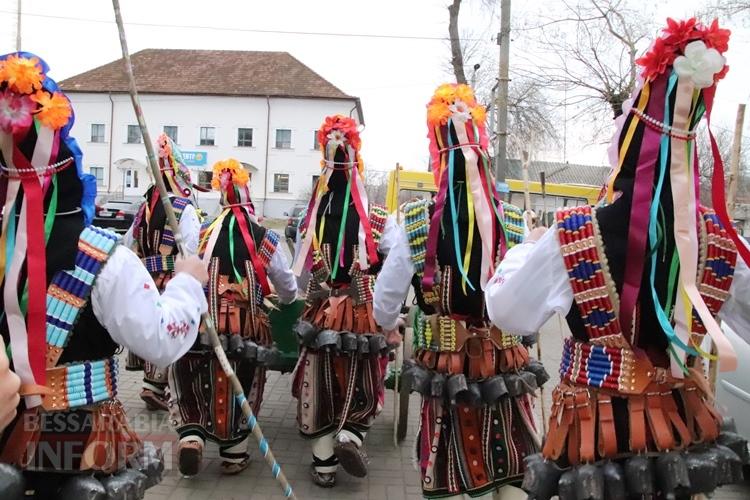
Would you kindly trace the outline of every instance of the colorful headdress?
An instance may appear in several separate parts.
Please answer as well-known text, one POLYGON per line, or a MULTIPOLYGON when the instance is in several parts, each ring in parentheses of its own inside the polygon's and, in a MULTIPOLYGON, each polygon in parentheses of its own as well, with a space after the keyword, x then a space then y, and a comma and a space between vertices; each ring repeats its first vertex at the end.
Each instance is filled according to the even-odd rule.
MULTIPOLYGON (((728 72, 723 54, 728 50, 729 30, 720 28, 716 20, 709 27, 693 19, 677 21, 668 18, 668 25, 646 54, 636 62, 642 67, 641 77, 631 99, 623 105, 623 114, 616 121, 617 129, 609 151, 613 172, 607 185, 607 200, 612 202, 618 180, 633 180, 633 189, 624 282, 621 296, 620 319, 624 331, 630 331, 647 255, 654 269, 661 235, 674 240, 675 246, 669 290, 675 290, 674 328, 666 311, 672 304, 662 305, 655 288, 653 270, 651 274, 651 293, 643 294, 653 298, 657 317, 670 342, 670 351, 673 355, 672 371, 676 376, 683 372, 684 353, 709 357, 689 334, 694 311, 716 343, 723 370, 732 370, 736 365, 736 356, 701 297, 696 285, 699 245, 696 223, 699 218, 699 173, 697 147, 695 139, 697 125, 704 115, 709 125, 717 82, 728 72), (674 212, 673 234, 669 234, 672 221, 659 221, 664 207, 674 212)), ((713 207, 744 260, 750 262, 750 253, 735 231, 726 210, 723 167, 716 143, 709 127, 714 163, 712 186, 713 207)))
MULTIPOLYGON (((45 385, 47 258, 45 244, 56 222, 56 216, 81 209, 86 225, 93 219, 96 182, 94 176, 82 173, 81 152, 73 138, 68 135, 74 119, 70 103, 54 81, 47 76, 48 66, 33 54, 21 52, 0 56, 0 201, 3 207, 2 233, 0 237, 0 280, 3 284, 3 304, 10 335, 14 368, 24 383, 45 385)), ((40 404, 39 397, 27 399, 28 406, 40 404)))
POLYGON ((438 191, 428 239, 423 288, 429 290, 434 284, 437 244, 444 208, 448 204, 453 221, 458 220, 459 204, 465 202, 468 215, 468 228, 461 228, 455 222, 452 227, 457 264, 462 277, 462 286, 476 290, 475 284, 467 277, 471 257, 475 223, 480 233, 482 256, 479 286, 483 289, 493 272, 498 250, 494 243, 500 238, 501 243, 499 251, 503 253, 506 247, 504 231, 496 235, 497 227, 504 227, 502 205, 495 187, 487 154, 488 138, 486 131, 486 112, 484 107, 478 104, 470 87, 463 84, 443 84, 438 87, 427 106, 427 118, 431 165, 438 191), (464 176, 467 184, 467 195, 463 201, 454 192, 457 155, 461 155, 465 171, 458 174, 464 176))
POLYGON ((249 187, 249 175, 240 162, 231 158, 226 160, 220 161, 214 164, 211 185, 214 190, 220 191, 221 195, 221 202, 222 206, 236 205, 247 205, 252 202, 249 187))
POLYGON ((191 182, 190 170, 185 166, 181 151, 170 137, 163 133, 157 138, 159 166, 169 189, 174 193, 184 197, 189 197, 194 186, 191 182))
MULTIPOLYGON (((338 256, 343 250, 343 240, 350 201, 352 200, 359 218, 358 239, 358 260, 360 269, 364 270, 378 262, 377 248, 373 239, 368 216, 369 204, 364 184, 364 166, 359 152, 361 144, 357 123, 351 118, 341 115, 327 116, 317 134, 318 141, 323 151, 322 170, 313 192, 302 228, 315 228, 317 224, 317 216, 322 196, 333 188, 336 178, 344 181, 335 185, 345 189, 342 221, 335 255, 338 256)), ((315 230, 307 230, 293 268, 298 276, 304 267, 311 264, 311 250, 317 244, 315 230)), ((332 274, 334 278, 338 267, 339 258, 333 258, 334 264, 332 274)))

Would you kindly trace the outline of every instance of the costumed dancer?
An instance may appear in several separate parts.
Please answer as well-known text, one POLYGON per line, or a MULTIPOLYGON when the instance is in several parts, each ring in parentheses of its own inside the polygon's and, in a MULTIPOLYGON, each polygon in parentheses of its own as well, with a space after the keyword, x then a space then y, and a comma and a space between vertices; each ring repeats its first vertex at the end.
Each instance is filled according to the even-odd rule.
MULTIPOLYGON (((259 225, 252 213, 248 173, 236 159, 216 162, 213 168, 212 187, 221 193, 222 212, 201 236, 200 252, 209 271, 208 296, 209 311, 232 367, 246 391, 245 395, 255 415, 259 415, 266 377, 266 365, 273 361, 275 356, 268 313, 274 306, 269 300, 275 293, 281 303, 288 304, 296 299, 297 285, 283 250, 278 248, 279 235, 259 225)), ((199 473, 205 439, 218 443, 222 474, 236 474, 247 468, 249 461, 248 449, 249 425, 238 401, 233 397, 231 382, 226 376, 208 341, 202 336, 189 352, 169 368, 170 406, 171 420, 180 436, 178 455, 179 471, 187 477, 199 473)))
MULTIPOLYGON (((298 400, 298 428, 303 437, 312 439, 313 462, 311 472, 314 483, 322 487, 335 486, 337 465, 341 464, 345 471, 357 477, 367 475, 367 461, 363 446, 364 437, 383 405, 388 343, 378 330, 372 315, 372 298, 373 284, 383 254, 387 254, 398 228, 383 206, 369 204, 364 184, 364 166, 359 153, 361 142, 356 122, 350 118, 338 115, 327 117, 317 133, 323 152, 322 169, 300 231, 294 269, 302 289, 307 291, 306 306, 297 328, 302 348, 293 383, 293 394, 298 400)), ((398 335, 390 343, 399 343, 398 335)))
MULTIPOLYGON (((177 261, 174 276, 162 295, 136 255, 120 243, 117 234, 91 226, 96 192, 95 178, 82 172, 82 154, 75 140, 68 135, 74 120, 69 100, 47 75, 48 67, 41 59, 27 52, 0 56, 0 198, 4 207, 0 242, 2 293, 2 317, 0 331, 8 349, 12 370, 20 376, 22 397, 17 416, 0 438, 0 475, 12 474, 8 463, 24 471, 27 485, 20 490, 33 490, 37 498, 108 498, 117 491, 139 491, 158 482, 164 465, 153 447, 146 448, 127 422, 124 409, 118 398, 118 343, 158 366, 165 366, 185 353, 197 337, 200 315, 208 309, 202 287, 208 276, 198 257, 177 261)), ((4 494, 13 499, 7 476, 3 477, 4 494)))
POLYGON ((532 408, 532 394, 548 377, 541 364, 531 360, 520 338, 491 327, 485 313, 483 289, 508 248, 522 240, 525 228, 521 209, 501 201, 495 188, 487 154, 488 141, 484 108, 476 102, 472 89, 466 85, 445 84, 438 87, 427 107, 427 117, 431 164, 438 192, 434 200, 416 200, 403 205, 404 228, 385 262, 375 285, 375 319, 385 332, 396 329, 401 306, 413 285, 419 309, 414 320, 414 359, 405 363, 403 383, 423 396, 419 433, 416 440, 416 454, 425 498, 491 495, 493 489, 504 487, 506 494, 523 493, 510 485, 519 484, 524 471, 523 458, 539 450, 532 408))
MULTIPOLYGON (((178 253, 172 232, 167 223, 166 214, 162 205, 158 190, 153 183, 144 194, 145 199, 135 217, 131 227, 124 237, 124 244, 133 249, 140 258, 156 283, 159 290, 163 290, 174 272, 174 261, 178 253)), ((201 224, 195 208, 190 198, 193 188, 199 188, 191 184, 189 171, 184 164, 180 150, 170 137, 162 133, 157 140, 159 166, 184 239, 185 249, 191 255, 197 253, 201 224)), ((143 370, 144 374, 142 390, 140 396, 149 410, 167 410, 167 369, 158 367, 152 363, 144 362, 132 353, 128 354, 126 370, 143 370)))
POLYGON ((704 498, 719 485, 741 481, 743 462, 747 463, 747 444, 717 410, 704 373, 704 360, 711 357, 703 340, 706 332, 717 346, 721 371, 734 370, 738 360, 715 318, 721 318, 741 336, 750 341, 750 272, 747 266, 750 250, 736 233, 726 213, 722 162, 709 128, 714 156, 713 210, 701 205, 696 129, 703 116, 709 124, 717 83, 728 71, 723 54, 728 48, 729 30, 721 29, 715 20, 709 27, 693 20, 669 21, 667 27, 638 64, 642 67, 638 85, 619 118, 609 154, 614 168, 607 189, 607 206, 565 208, 556 212, 556 226, 510 251, 487 290, 487 308, 494 324, 524 334, 535 332, 555 313, 565 314, 573 336, 564 341, 558 388, 554 391, 549 430, 542 453, 528 458, 524 487, 534 499, 609 498, 704 498))

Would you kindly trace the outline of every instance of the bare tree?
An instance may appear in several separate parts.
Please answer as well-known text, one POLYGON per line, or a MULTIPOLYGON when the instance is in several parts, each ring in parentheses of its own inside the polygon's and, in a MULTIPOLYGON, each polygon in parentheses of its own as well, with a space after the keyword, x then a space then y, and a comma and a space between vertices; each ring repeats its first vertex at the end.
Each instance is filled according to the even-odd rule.
POLYGON ((567 104, 574 106, 580 116, 606 113, 617 118, 622 112, 622 105, 634 89, 637 77, 636 58, 653 31, 653 25, 642 11, 644 5, 639 3, 637 8, 631 8, 626 0, 586 0, 576 4, 563 0, 565 12, 562 16, 558 13, 537 16, 533 25, 520 29, 529 34, 538 48, 535 58, 526 57, 521 72, 548 88, 567 93, 567 104))
MULTIPOLYGON (((698 150, 699 170, 701 190, 700 197, 703 204, 707 206, 712 206, 711 195, 711 185, 714 168, 714 159, 708 134, 705 127, 699 127, 696 142, 698 150)), ((728 181, 733 138, 733 133, 728 129, 713 126, 712 130, 715 137, 725 171, 725 182, 728 181)), ((738 201, 746 199, 748 195, 748 187, 747 182, 750 175, 750 147, 743 147, 740 156, 738 192, 737 197, 738 201)), ((749 139, 745 138, 744 143, 749 139)))
POLYGON ((451 63, 456 82, 460 84, 467 84, 464 69, 464 65, 463 52, 459 35, 458 20, 461 4, 461 0, 452 0, 452 4, 448 6, 449 16, 449 36, 451 47, 451 63))

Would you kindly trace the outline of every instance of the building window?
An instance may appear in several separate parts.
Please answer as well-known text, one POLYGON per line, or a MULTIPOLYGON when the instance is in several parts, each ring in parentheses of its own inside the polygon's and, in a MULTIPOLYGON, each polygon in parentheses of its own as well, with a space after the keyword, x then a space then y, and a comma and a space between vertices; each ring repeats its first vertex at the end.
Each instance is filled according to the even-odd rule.
POLYGON ((91 143, 101 143, 105 142, 105 124, 91 124, 91 143))
POLYGON ((164 125, 163 130, 164 134, 171 138, 173 142, 178 143, 178 128, 177 126, 169 125, 164 125))
POLYGON ((274 192, 281 193, 289 193, 289 174, 274 174, 274 192))
POLYGON ((318 138, 318 131, 316 130, 317 131, 313 131, 313 150, 319 150, 320 148, 320 144, 318 138))
POLYGON ((215 127, 200 127, 200 138, 199 145, 206 145, 211 146, 215 145, 215 127))
POLYGON ((292 133, 291 129, 277 129, 276 134, 275 149, 291 149, 291 145, 292 133))
MULTIPOLYGON (((100 187, 104 186, 104 167, 90 167, 90 174, 96 178, 96 185, 100 187)), ((91 142, 97 142, 96 140, 91 142)))
POLYGON ((253 147, 253 128, 238 128, 237 147, 253 147))
POLYGON ((125 172, 125 188, 138 188, 138 171, 133 169, 127 169, 125 172))
POLYGON ((128 125, 127 132, 127 143, 132 144, 138 144, 142 142, 142 138, 140 129, 138 125, 128 125))
POLYGON ((312 191, 314 194, 316 186, 320 177, 319 175, 313 175, 312 178, 312 191))
POLYGON ((198 186, 202 188, 209 189, 209 191, 212 187, 211 185, 212 175, 212 171, 198 171, 198 186))

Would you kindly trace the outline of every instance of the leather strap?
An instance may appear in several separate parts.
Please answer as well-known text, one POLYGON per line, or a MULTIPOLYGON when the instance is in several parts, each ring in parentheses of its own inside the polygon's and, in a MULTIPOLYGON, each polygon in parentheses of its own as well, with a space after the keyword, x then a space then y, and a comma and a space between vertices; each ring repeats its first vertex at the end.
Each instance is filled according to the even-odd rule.
POLYGON ((682 392, 689 426, 693 431, 693 435, 697 437, 700 442, 710 442, 716 439, 719 433, 719 429, 707 407, 700 395, 697 386, 687 383, 682 392))
POLYGON ((632 395, 628 397, 629 424, 630 434, 630 448, 632 452, 642 452, 646 451, 646 433, 645 410, 645 400, 643 396, 639 395, 632 395))
POLYGON ((646 414, 651 436, 658 450, 662 451, 666 451, 675 449, 675 442, 672 430, 668 424, 662 406, 662 395, 659 385, 652 384, 645 396, 646 404, 646 414))
POLYGON ((617 455, 618 448, 617 444, 615 424, 611 398, 609 395, 599 392, 597 396, 598 404, 598 452, 601 458, 611 458, 617 455))
POLYGON ((579 423, 580 457, 580 463, 592 463, 595 459, 595 434, 596 410, 597 406, 591 403, 588 391, 581 391, 576 394, 575 400, 576 402, 576 416, 579 423))
POLYGON ((553 397, 553 403, 549 431, 542 453, 545 458, 555 460, 559 459, 563 452, 569 428, 573 421, 573 417, 575 408, 575 403, 572 393, 565 393, 562 385, 555 390, 553 397))
POLYGON ((675 445, 678 448, 684 448, 690 445, 692 441, 692 436, 685 422, 681 416, 678 409, 673 391, 667 388, 661 394, 662 407, 669 420, 670 423, 677 432, 680 442, 675 445))

